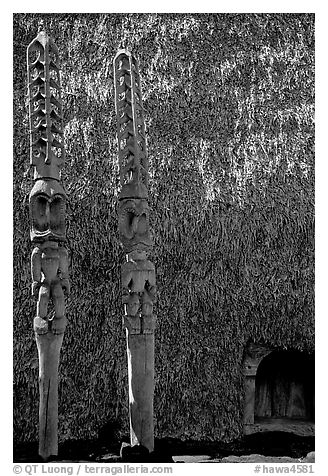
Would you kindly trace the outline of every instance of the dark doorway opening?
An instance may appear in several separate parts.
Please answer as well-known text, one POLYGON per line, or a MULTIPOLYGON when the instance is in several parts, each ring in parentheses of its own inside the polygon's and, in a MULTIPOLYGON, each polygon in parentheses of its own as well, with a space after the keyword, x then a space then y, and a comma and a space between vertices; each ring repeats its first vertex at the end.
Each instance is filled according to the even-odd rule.
POLYGON ((255 404, 254 411, 255 423, 270 419, 282 419, 292 421, 314 421, 314 355, 296 351, 273 351, 262 360, 259 365, 256 376, 255 385, 255 404))

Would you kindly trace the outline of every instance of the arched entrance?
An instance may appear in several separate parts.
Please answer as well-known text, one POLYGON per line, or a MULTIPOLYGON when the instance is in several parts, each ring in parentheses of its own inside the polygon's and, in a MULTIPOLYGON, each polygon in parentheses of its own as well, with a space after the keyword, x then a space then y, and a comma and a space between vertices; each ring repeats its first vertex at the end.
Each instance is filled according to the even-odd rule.
POLYGON ((263 346, 257 346, 253 344, 249 347, 244 364, 245 390, 244 432, 247 434, 259 431, 287 431, 303 435, 314 435, 314 356, 305 352, 272 350, 263 346))

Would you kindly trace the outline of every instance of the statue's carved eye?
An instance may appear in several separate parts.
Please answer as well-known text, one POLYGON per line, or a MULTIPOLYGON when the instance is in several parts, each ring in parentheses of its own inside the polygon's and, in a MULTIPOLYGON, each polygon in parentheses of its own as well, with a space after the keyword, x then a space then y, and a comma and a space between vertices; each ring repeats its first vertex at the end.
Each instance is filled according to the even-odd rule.
POLYGON ((48 200, 44 197, 40 196, 35 200, 34 205, 32 209, 32 218, 34 227, 39 231, 42 232, 48 229, 48 221, 47 210, 48 200))
POLYGON ((64 233, 65 229, 65 201, 62 197, 58 196, 53 199, 53 200, 50 204, 50 221, 51 229, 54 231, 60 231, 64 233))
POLYGON ((46 217, 46 211, 48 200, 44 197, 38 197, 38 199, 36 201, 36 211, 38 215, 40 218, 45 217, 46 217))
POLYGON ((131 209, 129 210, 125 210, 125 214, 121 217, 120 222, 120 230, 121 232, 126 238, 131 239, 133 238, 135 231, 133 222, 136 216, 135 214, 135 210, 131 209))
POLYGON ((148 230, 147 221, 147 217, 145 213, 142 213, 139 218, 138 223, 138 233, 141 234, 145 234, 148 230))
POLYGON ((133 220, 135 217, 136 216, 134 211, 130 212, 127 212, 126 216, 127 224, 130 228, 132 226, 133 222, 133 220))

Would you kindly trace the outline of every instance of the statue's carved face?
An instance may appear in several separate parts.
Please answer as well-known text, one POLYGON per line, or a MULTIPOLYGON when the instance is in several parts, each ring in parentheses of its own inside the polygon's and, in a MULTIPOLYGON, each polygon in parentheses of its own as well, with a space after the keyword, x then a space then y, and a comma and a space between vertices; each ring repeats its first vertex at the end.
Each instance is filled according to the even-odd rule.
POLYGON ((30 195, 31 239, 34 242, 42 242, 50 240, 59 241, 65 241, 65 221, 66 199, 66 195, 59 182, 51 180, 52 181, 38 180, 32 190, 30 195))
POLYGON ((119 227, 120 237, 126 252, 128 253, 135 250, 148 250, 151 245, 151 240, 149 230, 149 209, 147 200, 143 199, 125 199, 120 202, 118 213, 119 211, 119 227))

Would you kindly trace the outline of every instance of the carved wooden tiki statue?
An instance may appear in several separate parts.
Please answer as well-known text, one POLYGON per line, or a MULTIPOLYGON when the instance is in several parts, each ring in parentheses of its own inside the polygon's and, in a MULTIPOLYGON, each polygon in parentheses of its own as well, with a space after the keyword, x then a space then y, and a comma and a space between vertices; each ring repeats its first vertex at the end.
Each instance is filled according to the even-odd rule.
POLYGON ((68 254, 64 244, 66 240, 65 221, 65 213, 67 197, 60 180, 60 170, 64 161, 64 155, 61 92, 58 51, 53 41, 41 27, 37 36, 29 45, 27 51, 28 92, 30 139, 30 163, 34 170, 34 185, 29 196, 30 216, 30 239, 35 246, 31 258, 32 294, 37 301, 34 328, 39 357, 39 385, 40 395, 39 418, 39 454, 45 460, 58 453, 57 431, 58 421, 58 370, 60 351, 66 325, 65 308, 65 295, 69 294, 70 289, 68 273, 68 254))
POLYGON ((123 325, 126 330, 129 380, 129 407, 131 446, 142 445, 151 452, 154 448, 153 421, 154 363, 154 336, 155 318, 153 314, 153 306, 156 294, 155 266, 146 258, 152 246, 149 229, 148 184, 148 164, 140 81, 137 61, 128 50, 120 50, 114 58, 115 101, 117 120, 117 130, 121 191, 119 195, 119 232, 126 256, 126 260, 121 269, 122 296, 124 307, 123 325))

